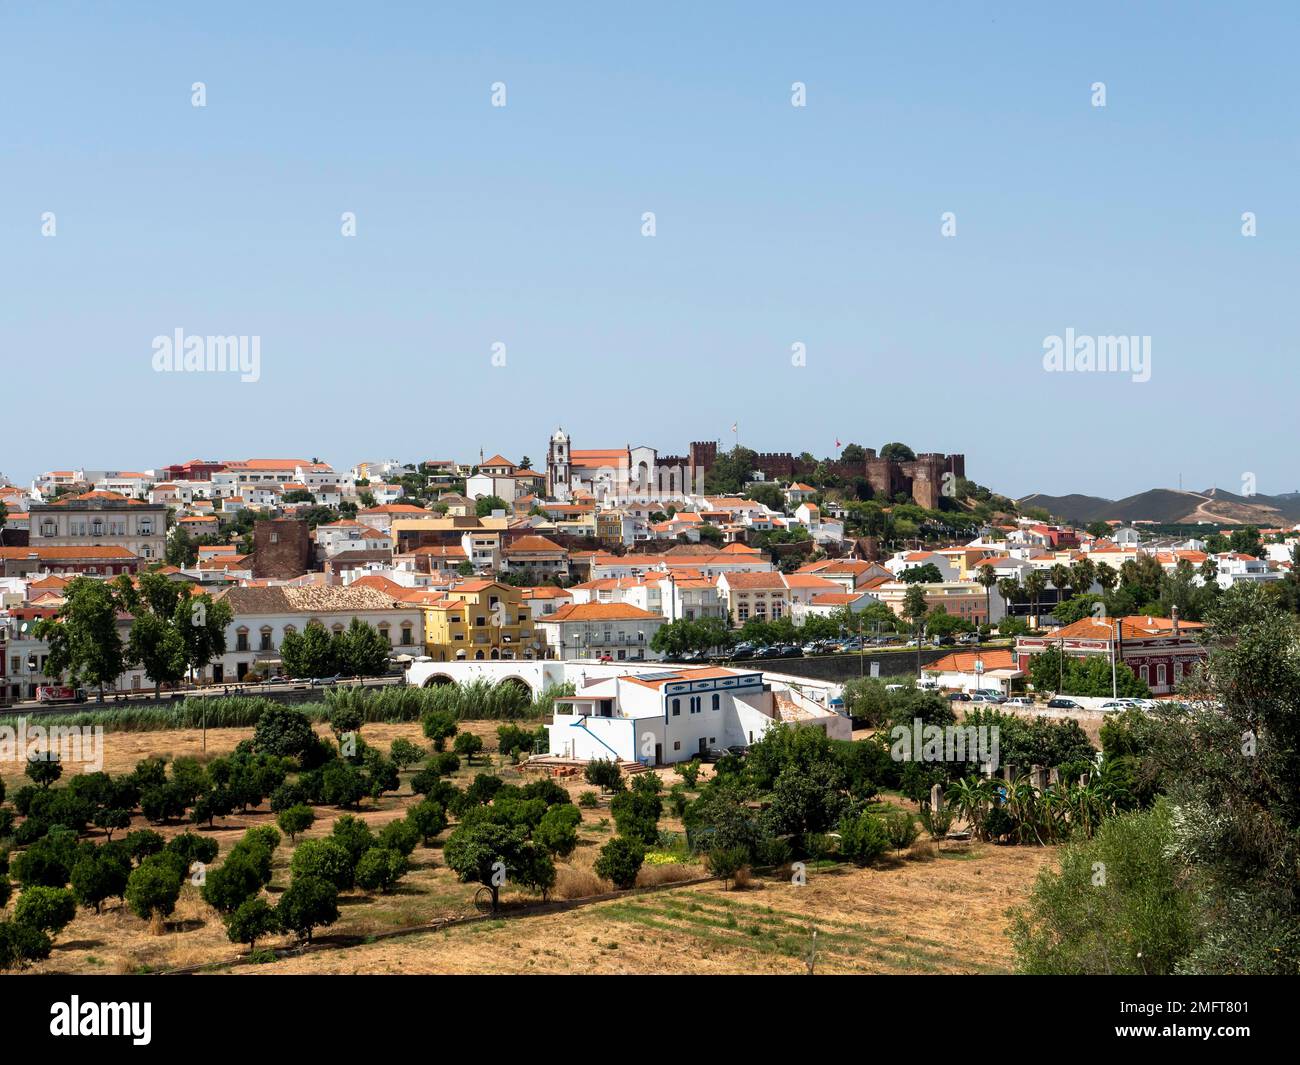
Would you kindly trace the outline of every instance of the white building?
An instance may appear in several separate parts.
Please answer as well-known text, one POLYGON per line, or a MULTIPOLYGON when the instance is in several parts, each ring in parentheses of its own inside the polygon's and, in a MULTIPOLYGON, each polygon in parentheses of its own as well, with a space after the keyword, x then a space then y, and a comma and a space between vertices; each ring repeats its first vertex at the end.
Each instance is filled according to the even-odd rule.
POLYGON ((212 683, 238 681, 254 670, 264 675, 278 675, 284 672, 279 651, 286 632, 300 632, 315 621, 331 633, 344 631, 356 616, 386 636, 395 653, 424 647, 423 613, 418 605, 404 602, 374 588, 313 585, 280 587, 234 587, 220 594, 222 599, 230 605, 235 617, 226 630, 226 652, 210 665, 212 683))
POLYGON ((603 758, 654 765, 678 763, 697 757, 709 749, 754 745, 775 724, 783 721, 821 728, 834 738, 851 739, 850 721, 804 697, 795 689, 766 684, 763 672, 710 667, 697 669, 683 668, 654 673, 597 680, 579 688, 573 696, 556 700, 554 717, 548 727, 551 756, 584 761, 603 758))
POLYGON ((572 603, 537 621, 537 627, 544 637, 552 656, 560 660, 597 659, 607 658, 613 661, 635 661, 658 660, 661 656, 650 648, 654 635, 666 621, 664 617, 625 603, 572 603))

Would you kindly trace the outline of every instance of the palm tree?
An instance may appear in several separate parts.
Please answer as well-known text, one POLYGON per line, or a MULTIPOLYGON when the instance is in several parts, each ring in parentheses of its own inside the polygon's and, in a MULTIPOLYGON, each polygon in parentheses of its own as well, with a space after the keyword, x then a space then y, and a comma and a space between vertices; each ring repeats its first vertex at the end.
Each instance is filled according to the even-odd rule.
POLYGON ((986 622, 991 624, 991 588, 999 582, 992 564, 985 563, 979 567, 976 578, 977 582, 984 587, 986 594, 986 622))
POLYGON ((1064 590, 1071 586, 1071 573, 1069 567, 1062 563, 1056 563, 1051 568, 1049 574, 1049 580, 1058 593, 1058 605, 1065 601, 1064 590))
POLYGON ((1096 580, 1096 568, 1091 560, 1085 558, 1076 562, 1070 567, 1071 573, 1071 585, 1075 590, 1077 595, 1089 592, 1096 580))
POLYGON ((1118 572, 1112 567, 1105 563, 1099 563, 1096 568, 1096 580, 1105 593, 1112 591, 1118 584, 1119 576, 1118 572))
POLYGON ((1034 621, 1034 627, 1038 628, 1039 599, 1047 584, 1047 575, 1041 570, 1035 569, 1026 575, 1024 581, 1025 590, 1029 594, 1031 603, 1031 611, 1034 621))

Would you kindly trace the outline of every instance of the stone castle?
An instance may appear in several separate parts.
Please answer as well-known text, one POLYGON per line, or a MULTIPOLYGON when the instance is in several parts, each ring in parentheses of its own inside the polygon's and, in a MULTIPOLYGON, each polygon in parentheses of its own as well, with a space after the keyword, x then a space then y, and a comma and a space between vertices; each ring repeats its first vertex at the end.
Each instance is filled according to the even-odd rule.
MULTIPOLYGON (((921 453, 914 460, 901 461, 880 457, 875 449, 867 448, 862 462, 833 461, 826 463, 826 469, 835 476, 849 481, 865 477, 876 499, 892 500, 900 493, 908 493, 921 507, 938 509, 943 490, 945 474, 950 474, 954 478, 965 478, 964 454, 921 453)), ((810 476, 820 463, 816 461, 808 462, 790 453, 757 453, 754 465, 769 480, 786 482, 810 476)), ((690 443, 688 456, 660 458, 662 464, 678 464, 687 467, 692 485, 696 482, 697 470, 702 477, 717 459, 718 443, 711 441, 690 443)))

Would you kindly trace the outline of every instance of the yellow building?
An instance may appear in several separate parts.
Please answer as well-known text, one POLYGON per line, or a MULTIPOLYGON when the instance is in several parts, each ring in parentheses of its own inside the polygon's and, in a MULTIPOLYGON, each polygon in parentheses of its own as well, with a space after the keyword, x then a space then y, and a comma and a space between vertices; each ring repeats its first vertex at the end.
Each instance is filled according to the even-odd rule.
POLYGON ((448 590, 446 598, 424 606, 425 620, 426 654, 435 661, 468 661, 530 659, 545 657, 544 643, 535 632, 530 604, 524 602, 521 589, 489 580, 475 580, 462 583, 448 590))

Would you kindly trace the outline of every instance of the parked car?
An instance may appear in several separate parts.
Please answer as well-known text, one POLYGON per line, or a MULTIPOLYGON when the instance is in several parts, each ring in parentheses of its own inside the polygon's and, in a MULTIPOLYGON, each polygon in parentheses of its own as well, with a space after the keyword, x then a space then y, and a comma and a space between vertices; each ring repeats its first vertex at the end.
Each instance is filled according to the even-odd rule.
POLYGON ((774 645, 761 648, 754 653, 755 659, 774 659, 784 657, 783 649, 779 646, 774 645))
POLYGON ((735 661, 752 659, 756 657, 756 652, 751 648, 738 646, 734 648, 730 657, 735 661))
POLYGON ((701 760, 706 763, 715 763, 727 755, 729 751, 713 747, 707 747, 700 755, 701 760))
POLYGON ((1004 705, 1008 706, 1023 707, 1032 707, 1034 704, 1034 700, 1026 696, 1018 696, 1007 699, 1004 705))
POLYGON ((985 689, 981 688, 975 690, 980 694, 987 697, 993 701, 999 703, 1006 703, 1007 697, 999 689, 985 689))
POLYGON ((955 702, 960 701, 964 702, 973 701, 972 696, 964 692, 952 692, 947 697, 950 702, 955 702))
POLYGON ((781 645, 779 649, 782 657, 802 657, 804 652, 800 646, 796 644, 781 645))
POLYGON ((736 757, 742 757, 746 754, 748 749, 746 745, 741 744, 739 745, 732 745, 727 748, 727 753, 728 753, 736 757))
POLYGON ((1099 708, 1101 712, 1116 712, 1134 708, 1126 701, 1111 700, 1102 704, 1099 708))
POLYGON ((977 692, 969 694, 969 701, 974 703, 996 704, 998 700, 982 693, 977 692))
POLYGON ((1065 709, 1080 710, 1084 708, 1079 703, 1072 699, 1060 697, 1056 697, 1049 700, 1047 704, 1047 708, 1058 709, 1065 709))

